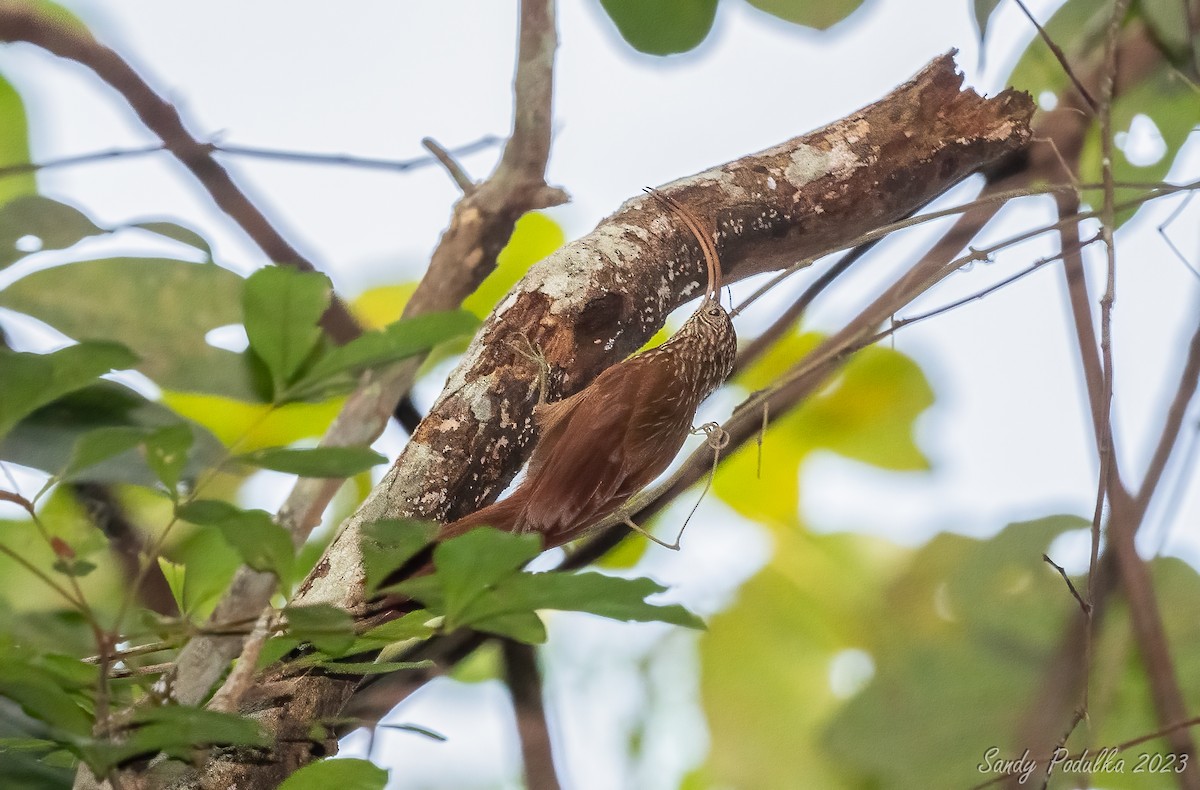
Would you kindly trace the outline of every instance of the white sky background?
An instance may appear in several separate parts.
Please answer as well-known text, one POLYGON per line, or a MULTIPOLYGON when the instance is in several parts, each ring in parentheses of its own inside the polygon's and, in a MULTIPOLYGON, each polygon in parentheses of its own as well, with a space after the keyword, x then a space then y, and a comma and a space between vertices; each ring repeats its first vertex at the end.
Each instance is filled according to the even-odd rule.
MULTIPOLYGON (((875 0, 832 33, 816 33, 778 22, 737 0, 722 1, 713 33, 696 52, 663 60, 637 54, 623 42, 595 0, 561 1, 554 146, 547 180, 568 189, 574 202, 549 212, 576 239, 646 185, 658 185, 766 147, 832 121, 880 97, 938 55, 956 46, 967 83, 991 95, 1033 32, 1011 3, 995 19, 982 73, 967 0, 875 0)), ((194 134, 235 144, 402 159, 420 156, 426 134, 450 147, 509 130, 516 29, 514 1, 360 2, 344 5, 304 1, 166 3, 156 0, 68 2, 104 41, 125 55, 184 112, 194 134)), ((898 334, 895 347, 918 359, 939 399, 921 425, 920 442, 936 466, 932 475, 896 475, 832 457, 814 459, 803 472, 805 515, 818 529, 863 529, 915 546, 942 528, 986 536, 1011 521, 1066 511, 1090 517, 1096 468, 1060 273, 1051 266, 1015 286, 898 334)), ((429 168, 405 174, 231 159, 225 163, 292 241, 331 275, 343 295, 418 276, 447 221, 457 190, 441 169, 429 168)), ((1179 349, 1198 303, 1200 283, 1169 250, 1155 230, 1180 199, 1157 204, 1118 236, 1119 274, 1116 313, 1117 429, 1125 472, 1136 480, 1144 468, 1180 363, 1179 349)), ((645 693, 628 662, 660 643, 664 629, 556 616, 552 630, 550 686, 557 734, 567 750, 560 771, 573 787, 623 787, 639 775, 619 758, 645 693)), ((504 696, 494 684, 455 688, 447 683, 425 691, 397 717, 441 730, 453 739, 440 745, 406 733, 381 733, 374 756, 385 764, 404 765, 405 787, 496 785, 496 776, 515 777, 518 759, 504 696)), ((46 171, 39 176, 43 193, 81 206, 102 224, 165 216, 195 227, 213 242, 218 262, 243 272, 262 264, 261 255, 219 214, 187 174, 163 154, 46 171)), ((81 69, 24 46, 0 48, 0 69, 27 99, 35 161, 152 142, 120 99, 81 69)), ((679 556, 652 550, 649 571, 701 612, 713 612, 768 550, 761 536, 712 505, 693 524, 679 556)), ((935 237, 934 228, 890 240, 812 312, 815 325, 831 329, 935 237)), ((646 749, 660 768, 675 776, 703 758, 704 727, 685 712, 653 723, 646 749)), ((956 275, 911 311, 919 312, 975 291, 1055 251, 1049 238, 1001 255, 996 263, 956 275)), ((1200 560, 1200 498, 1193 485, 1172 516, 1152 510, 1149 550, 1165 535, 1167 551, 1200 560)), ((1049 199, 1034 199, 1006 211, 988 240, 1052 220, 1049 199)), ((1195 205, 1168 230, 1193 265, 1200 261, 1195 205)), ((1170 176, 1179 182, 1200 177, 1200 147, 1194 142, 1170 176)), ((686 698, 695 678, 682 676, 656 684, 656 694, 686 698)), ((495 151, 464 158, 471 175, 485 177, 495 151)), ((1083 542, 1055 556, 1071 570, 1084 568, 1083 542)), ((769 320, 765 299, 760 313, 738 321, 744 337, 769 320)), ((945 205, 971 198, 974 181, 942 200, 945 205)), ((1042 0, 1029 4, 1043 21, 1058 3, 1042 0)), ((1153 150, 1153 137, 1133 135, 1130 144, 1153 150)), ((1094 274, 1102 271, 1098 245, 1088 253, 1094 274)), ((379 446, 393 456, 399 448, 398 433, 379 446)), ((782 304, 804 283, 797 279, 774 303, 782 304)), ((351 739, 347 753, 362 753, 363 739, 351 739)))

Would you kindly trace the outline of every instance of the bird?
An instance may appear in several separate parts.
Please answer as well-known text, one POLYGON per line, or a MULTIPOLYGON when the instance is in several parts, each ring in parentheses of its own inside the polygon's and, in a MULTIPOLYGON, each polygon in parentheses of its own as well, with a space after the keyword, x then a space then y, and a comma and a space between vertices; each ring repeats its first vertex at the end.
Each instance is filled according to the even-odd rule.
MULTIPOLYGON (((485 525, 507 532, 540 534, 547 549, 573 540, 622 508, 627 500, 666 470, 691 432, 697 407, 732 373, 738 344, 731 316, 720 303, 722 270, 715 243, 697 217, 679 201, 650 187, 646 191, 682 222, 699 243, 708 270, 704 299, 680 329, 660 346, 634 354, 601 372, 589 385, 563 400, 535 405, 534 418, 539 437, 532 451, 524 479, 508 497, 441 527, 435 539, 440 543, 485 525)), ((631 528, 648 535, 626 516, 623 520, 631 528)))

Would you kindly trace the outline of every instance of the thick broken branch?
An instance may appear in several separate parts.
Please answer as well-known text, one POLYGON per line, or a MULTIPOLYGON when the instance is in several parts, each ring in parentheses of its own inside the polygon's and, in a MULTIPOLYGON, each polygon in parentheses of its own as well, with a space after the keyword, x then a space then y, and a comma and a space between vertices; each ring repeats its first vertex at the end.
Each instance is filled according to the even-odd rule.
MULTIPOLYGON (((379 518, 409 516, 443 519, 467 513, 498 492, 519 467, 532 434, 532 408, 536 399, 533 364, 514 346, 523 338, 541 348, 550 365, 552 393, 561 397, 586 385, 600 370, 638 348, 676 306, 699 292, 703 269, 695 245, 655 208, 650 198, 637 197, 593 231, 534 267, 482 328, 437 403, 386 477, 345 525, 296 598, 297 603, 329 602, 356 611, 363 604, 359 544, 361 526, 379 518)), ((990 100, 963 89, 950 55, 942 57, 884 99, 828 127, 661 188, 697 212, 715 219, 723 261, 732 280, 783 267, 794 261, 847 245, 865 232, 908 215, 962 179, 1028 142, 1032 104, 1026 95, 1007 91, 990 100)), ((205 779, 225 784, 248 784, 248 777, 282 776, 312 755, 287 742, 305 722, 337 715, 356 684, 351 680, 310 675, 265 682, 253 706, 262 722, 280 739, 272 766, 224 754, 205 779)))
MULTIPOLYGON (((524 460, 521 451, 532 437, 533 365, 513 344, 525 339, 542 350, 550 367, 552 395, 563 396, 581 389, 604 367, 633 352, 661 325, 669 312, 700 291, 703 269, 695 249, 646 197, 636 197, 591 233, 538 263, 489 318, 450 379, 443 394, 391 470, 354 517, 301 592, 300 601, 330 601, 352 608, 360 601, 356 525, 384 517, 413 516, 445 520, 471 511, 502 489, 524 460)), ((963 90, 950 56, 943 56, 883 100, 828 127, 661 188, 699 214, 715 217, 727 280, 735 280, 843 246, 873 228, 904 217, 973 172, 1028 141, 1029 97, 1009 91, 989 100, 963 90)))

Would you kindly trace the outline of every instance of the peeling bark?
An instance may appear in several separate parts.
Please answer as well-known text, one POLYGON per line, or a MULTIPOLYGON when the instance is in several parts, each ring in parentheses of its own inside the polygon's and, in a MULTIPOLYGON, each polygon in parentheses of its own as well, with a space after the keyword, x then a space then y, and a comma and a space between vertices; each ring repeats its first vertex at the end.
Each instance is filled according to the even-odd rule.
MULTIPOLYGON (((703 291, 704 267, 696 244, 644 195, 631 199, 593 231, 536 265, 489 317, 447 383, 444 392, 385 477, 344 527, 295 598, 295 604, 331 603, 358 612, 363 607, 360 526, 382 518, 415 517, 448 521, 494 499, 521 466, 533 437, 532 408, 537 399, 536 364, 529 359, 529 345, 540 350, 550 367, 550 399, 576 393, 602 370, 640 347, 673 309, 703 291)), ((1033 104, 1027 95, 1008 90, 989 100, 965 90, 949 53, 880 101, 818 131, 659 188, 702 216, 715 218, 727 282, 781 267, 849 244, 864 233, 907 216, 967 176, 1027 144, 1033 104)), ((356 686, 356 680, 312 675, 269 679, 246 704, 280 740, 270 759, 234 751, 219 754, 189 787, 269 787, 309 760, 337 749, 335 740, 317 745, 304 741, 311 721, 336 717, 356 686)))

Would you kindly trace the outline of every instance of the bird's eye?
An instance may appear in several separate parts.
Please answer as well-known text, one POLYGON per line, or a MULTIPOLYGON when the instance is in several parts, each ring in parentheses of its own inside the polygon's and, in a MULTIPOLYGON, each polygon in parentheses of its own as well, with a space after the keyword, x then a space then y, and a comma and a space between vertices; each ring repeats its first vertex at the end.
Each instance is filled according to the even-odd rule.
POLYGON ((714 317, 721 315, 722 311, 721 307, 713 306, 708 309, 707 314, 714 317))

